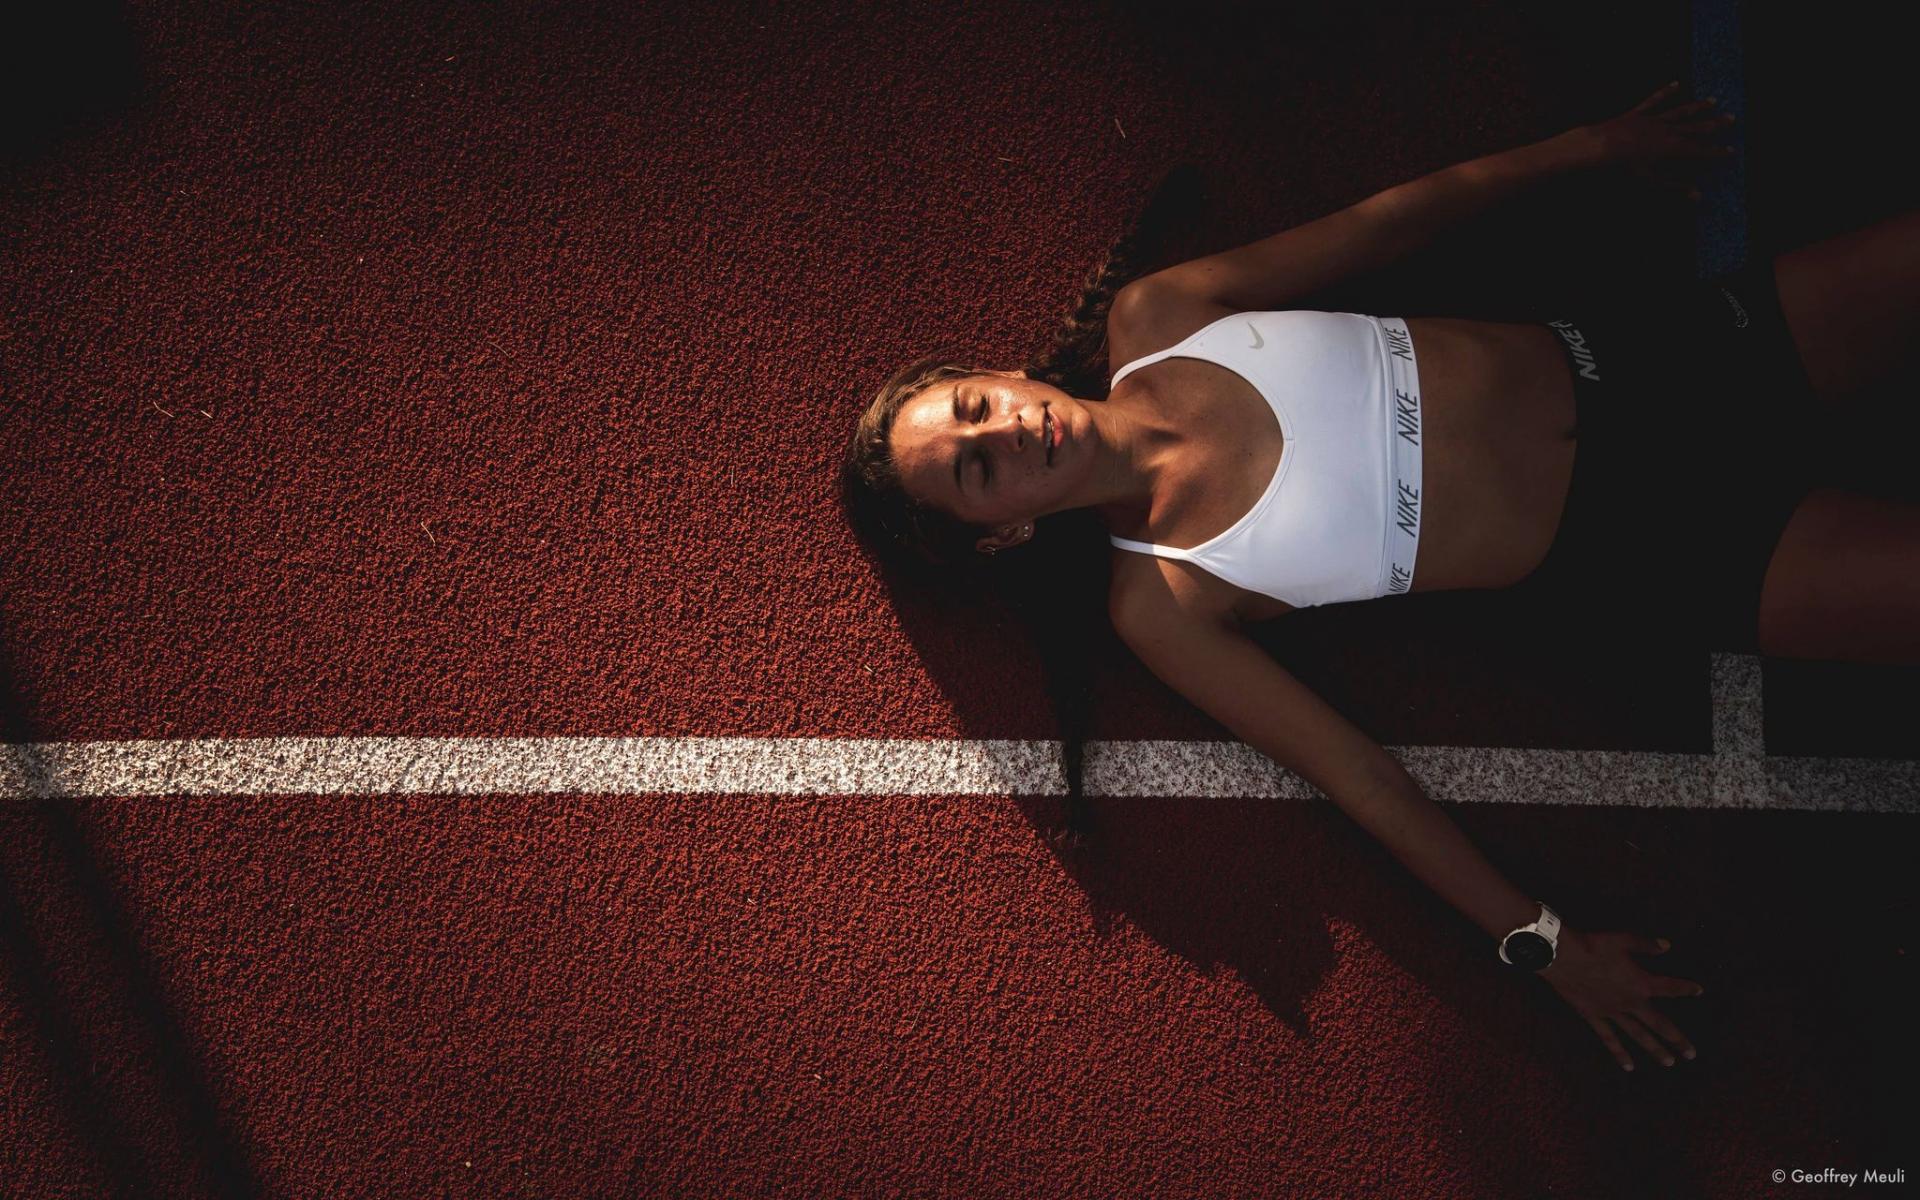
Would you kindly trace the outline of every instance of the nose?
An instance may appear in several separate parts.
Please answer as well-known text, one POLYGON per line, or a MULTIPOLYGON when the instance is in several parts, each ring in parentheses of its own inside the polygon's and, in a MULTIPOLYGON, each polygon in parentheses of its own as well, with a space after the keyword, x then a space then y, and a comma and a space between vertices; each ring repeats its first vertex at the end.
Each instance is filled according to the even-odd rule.
POLYGON ((1024 448, 1027 438, 1027 433, 1021 414, 1016 411, 1009 411, 997 420, 991 418, 977 428, 977 436, 987 437, 995 442, 1003 444, 1008 451, 1017 452, 1024 448))

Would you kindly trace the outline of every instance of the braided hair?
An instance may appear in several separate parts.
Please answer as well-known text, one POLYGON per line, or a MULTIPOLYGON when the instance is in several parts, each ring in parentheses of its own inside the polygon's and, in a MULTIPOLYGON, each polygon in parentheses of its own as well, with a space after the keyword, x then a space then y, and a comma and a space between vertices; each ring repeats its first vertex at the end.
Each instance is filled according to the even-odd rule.
MULTIPOLYGON (((1084 749, 1091 716, 1094 655, 1106 622, 1091 620, 1054 623, 1039 637, 1042 608, 1104 613, 1111 561, 1102 521, 1091 507, 1038 517, 1032 540, 989 557, 976 551, 975 541, 989 532, 910 496, 904 489, 889 447, 894 420, 907 403, 936 383, 983 373, 983 368, 949 355, 934 355, 909 364, 889 378, 858 420, 840 472, 843 510, 868 552, 928 586, 989 594, 1031 625, 1060 727, 1067 794, 1064 825, 1056 841, 1076 846, 1090 830, 1084 794, 1084 749)), ((1023 367, 1024 374, 1082 399, 1104 401, 1108 391, 1107 317, 1116 292, 1165 257, 1171 231, 1190 222, 1199 197, 1198 172, 1184 165, 1169 172, 1151 194, 1138 219, 1115 241, 1104 261, 1087 275, 1079 296, 1044 351, 1023 367)))

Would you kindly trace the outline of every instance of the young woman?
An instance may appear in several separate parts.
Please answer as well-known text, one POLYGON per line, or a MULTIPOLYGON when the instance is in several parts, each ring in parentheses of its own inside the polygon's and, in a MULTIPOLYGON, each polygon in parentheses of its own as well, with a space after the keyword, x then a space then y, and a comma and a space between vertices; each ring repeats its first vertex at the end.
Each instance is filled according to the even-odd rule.
MULTIPOLYGON (((1629 934, 1576 931, 1497 872, 1387 752, 1274 662, 1242 628, 1308 606, 1451 588, 1500 588, 1551 577, 1602 606, 1635 603, 1681 630, 1770 655, 1920 663, 1920 507, 1808 485, 1802 434, 1831 422, 1920 338, 1920 213, 1805 248, 1714 281, 1634 296, 1540 325, 1286 310, 1290 303, 1410 254, 1448 227, 1549 176, 1608 165, 1652 173, 1726 153, 1713 139, 1731 123, 1708 100, 1681 103, 1676 83, 1616 118, 1438 172, 1259 242, 1165 268, 1113 290, 1133 254, 1126 241, 1092 284, 1060 345, 1088 348, 1102 332, 1115 373, 1104 401, 1070 392, 1071 369, 988 370, 928 359, 898 372, 860 419, 843 473, 851 515, 868 541, 938 562, 1049 553, 1035 524, 1090 512, 1112 536, 1108 610, 1116 632, 1155 674, 1235 734, 1318 788, 1497 942, 1500 959, 1539 973, 1578 1011, 1625 1070, 1631 1042, 1665 1065, 1695 1049, 1652 999, 1700 994, 1696 983, 1650 972, 1632 956, 1661 953, 1666 943, 1629 934)), ((1055 611, 1055 629, 1083 619, 1055 611)))

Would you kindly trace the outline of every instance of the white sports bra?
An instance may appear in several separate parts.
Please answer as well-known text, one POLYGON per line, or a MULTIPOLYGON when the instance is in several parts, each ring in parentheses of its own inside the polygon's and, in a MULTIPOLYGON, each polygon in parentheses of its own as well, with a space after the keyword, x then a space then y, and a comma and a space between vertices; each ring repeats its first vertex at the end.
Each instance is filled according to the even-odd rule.
POLYGON ((1175 345, 1125 364, 1111 378, 1115 386, 1131 371, 1173 356, 1216 362, 1242 376, 1268 400, 1285 438, 1281 459, 1263 495, 1238 522, 1197 546, 1183 549, 1110 536, 1116 547, 1194 563, 1219 578, 1299 608, 1405 593, 1411 589, 1419 539, 1422 475, 1420 391, 1411 335, 1402 319, 1315 311, 1239 312, 1214 321, 1175 345))

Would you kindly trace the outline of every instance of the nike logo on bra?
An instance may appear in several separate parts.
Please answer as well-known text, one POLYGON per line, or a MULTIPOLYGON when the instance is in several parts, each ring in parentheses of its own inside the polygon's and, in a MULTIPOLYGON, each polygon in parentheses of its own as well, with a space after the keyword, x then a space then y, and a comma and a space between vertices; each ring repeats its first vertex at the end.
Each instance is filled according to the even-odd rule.
POLYGON ((1249 348, 1258 349, 1264 345, 1264 340, 1262 336, 1252 323, 1248 321, 1249 329, 1253 334, 1254 340, 1249 348))

